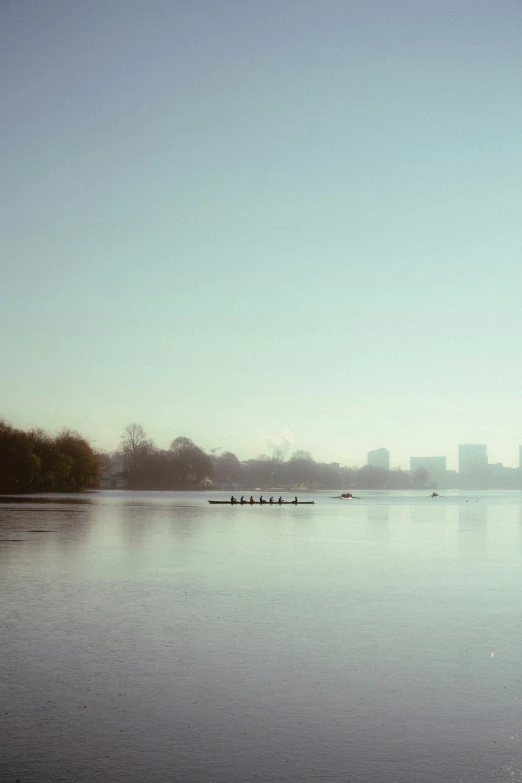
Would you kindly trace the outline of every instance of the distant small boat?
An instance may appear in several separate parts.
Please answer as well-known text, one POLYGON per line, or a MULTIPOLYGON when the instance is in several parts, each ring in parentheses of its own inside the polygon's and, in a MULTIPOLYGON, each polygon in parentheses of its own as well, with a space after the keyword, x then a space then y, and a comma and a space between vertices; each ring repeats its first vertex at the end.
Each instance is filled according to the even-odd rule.
POLYGON ((210 504, 242 505, 268 505, 277 506, 285 504, 297 505, 308 504, 315 504, 315 501, 283 501, 280 503, 277 501, 271 503, 268 501, 256 501, 252 502, 248 501, 237 501, 233 502, 229 501, 209 500, 207 502, 210 504))

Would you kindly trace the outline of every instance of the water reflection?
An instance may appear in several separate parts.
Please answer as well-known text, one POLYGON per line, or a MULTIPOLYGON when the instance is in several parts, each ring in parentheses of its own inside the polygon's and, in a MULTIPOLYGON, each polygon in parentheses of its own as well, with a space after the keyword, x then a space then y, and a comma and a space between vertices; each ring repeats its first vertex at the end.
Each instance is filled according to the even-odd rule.
POLYGON ((256 778, 283 783, 312 783, 317 780, 372 782, 378 780, 453 783, 457 780, 487 783, 515 757, 519 708, 517 600, 522 591, 521 552, 496 545, 501 530, 507 543, 522 529, 522 505, 502 508, 494 501, 468 504, 458 499, 436 504, 417 496, 376 495, 349 504, 327 500, 311 507, 281 509, 210 507, 200 498, 100 494, 94 503, 83 506, 0 507, 0 535, 27 535, 29 544, 14 543, 9 554, 0 546, 3 597, 0 654, 4 673, 0 730, 4 740, 0 762, 0 781, 14 783, 12 771, 25 783, 106 780, 116 783, 169 780, 243 782, 256 778), (30 534, 41 527, 54 533, 30 534))
POLYGON ((4 496, 0 496, 0 504, 21 504, 26 505, 35 504, 40 505, 45 504, 60 505, 64 504, 75 505, 89 504, 95 502, 92 498, 83 496, 72 497, 68 496, 62 497, 54 495, 52 496, 36 496, 20 495, 16 496, 12 495, 8 495, 4 496))
POLYGON ((458 507, 458 518, 459 550, 464 554, 472 554, 485 551, 487 542, 488 526, 488 513, 489 505, 483 499, 477 500, 473 499, 469 501, 462 501, 458 507))
POLYGON ((0 555, 7 555, 12 558, 23 557, 24 553, 8 544, 15 541, 21 545, 25 544, 30 547, 37 546, 38 554, 51 551, 57 554, 61 552, 68 553, 75 549, 83 547, 88 536, 94 513, 92 504, 71 505, 67 503, 62 505, 21 506, 17 504, 0 505, 0 555))
POLYGON ((370 535, 374 538, 384 540, 389 538, 390 504, 367 505, 367 519, 370 535))
MULTIPOLYGON (((208 522, 208 512, 205 507, 186 503, 156 503, 137 501, 111 509, 111 520, 116 521, 122 544, 127 547, 133 549, 139 548, 145 544, 155 544, 170 546, 169 539, 174 538, 181 544, 186 545, 200 534, 203 528, 208 522)), ((223 509, 233 519, 236 509, 223 509)))

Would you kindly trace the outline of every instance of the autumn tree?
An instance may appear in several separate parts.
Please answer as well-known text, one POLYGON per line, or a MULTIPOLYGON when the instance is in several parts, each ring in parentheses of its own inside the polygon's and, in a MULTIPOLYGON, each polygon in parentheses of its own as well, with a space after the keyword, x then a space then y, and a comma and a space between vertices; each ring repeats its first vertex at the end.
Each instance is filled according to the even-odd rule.
POLYGON ((97 486, 100 473, 100 465, 89 443, 76 432, 65 430, 54 439, 39 427, 26 432, 14 428, 0 419, 0 491, 18 493, 40 491, 79 491, 97 486))
POLYGON ((68 462, 68 467, 66 471, 66 477, 61 480, 61 489, 76 492, 91 488, 97 487, 101 471, 100 464, 94 451, 86 439, 76 432, 65 428, 54 441, 55 445, 68 462))
POLYGON ((38 477, 40 466, 40 461, 33 451, 31 441, 26 433, 13 427, 3 420, 0 420, 0 490, 6 492, 24 492, 29 490, 32 484, 38 477))
POLYGON ((33 451, 40 461, 40 467, 37 484, 39 490, 55 491, 67 486, 72 467, 72 461, 71 456, 61 451, 55 439, 50 436, 41 428, 36 428, 29 431, 28 435, 31 442, 33 451))

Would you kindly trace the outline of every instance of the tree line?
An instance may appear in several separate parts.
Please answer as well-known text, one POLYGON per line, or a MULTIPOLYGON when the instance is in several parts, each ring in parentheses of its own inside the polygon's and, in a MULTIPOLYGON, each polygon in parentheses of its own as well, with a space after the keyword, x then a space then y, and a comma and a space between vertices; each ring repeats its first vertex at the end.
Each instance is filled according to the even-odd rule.
POLYGON ((256 459, 241 463, 233 453, 226 452, 213 460, 214 480, 219 483, 239 484, 246 487, 306 487, 310 489, 329 489, 334 490, 351 487, 362 489, 404 489, 425 487, 429 482, 429 475, 422 469, 412 474, 399 470, 385 470, 367 465, 361 468, 341 466, 337 463, 317 463, 307 451, 296 451, 288 460, 262 455, 256 459))
MULTIPOLYGON (((370 466, 359 468, 342 467, 337 463, 317 463, 308 451, 298 450, 286 461, 280 452, 271 456, 265 455, 241 462, 235 453, 228 451, 208 454, 188 437, 178 436, 171 443, 169 449, 158 449, 140 424, 132 423, 124 429, 119 452, 112 456, 123 460, 129 489, 156 490, 197 489, 208 479, 219 487, 224 486, 248 488, 280 488, 305 486, 310 489, 337 489, 345 487, 354 487, 364 489, 405 489, 425 486, 430 481, 426 470, 420 469, 413 474, 399 470, 390 471, 370 466)), ((105 464, 110 465, 110 455, 100 455, 105 464)))
POLYGON ((75 431, 65 429, 54 437, 39 428, 24 431, 13 427, 0 418, 0 492, 9 494, 14 493, 41 492, 76 492, 99 486, 100 463, 88 441, 75 431))
POLYGON ((343 467, 336 463, 317 463, 308 451, 297 451, 285 460, 280 452, 242 461, 231 451, 207 453, 186 436, 179 436, 173 439, 168 449, 160 449, 147 436, 141 424, 131 423, 124 429, 119 450, 111 455, 94 451, 88 441, 75 431, 65 429, 54 437, 39 428, 23 431, 0 419, 0 493, 55 492, 76 492, 98 487, 102 468, 110 469, 116 459, 124 464, 123 474, 129 489, 160 490, 198 489, 208 480, 219 487, 260 488, 282 488, 336 489, 352 487, 363 489, 404 489, 425 487, 430 480, 423 468, 413 474, 399 470, 389 471, 367 465, 362 468, 343 467))
POLYGON ((211 456, 207 454, 188 437, 178 436, 171 443, 169 449, 160 449, 149 439, 141 425, 134 423, 127 425, 123 433, 119 451, 112 455, 99 454, 102 465, 110 466, 114 459, 124 461, 124 473, 130 489, 157 490, 188 489, 199 487, 203 481, 213 476, 213 462, 211 456))

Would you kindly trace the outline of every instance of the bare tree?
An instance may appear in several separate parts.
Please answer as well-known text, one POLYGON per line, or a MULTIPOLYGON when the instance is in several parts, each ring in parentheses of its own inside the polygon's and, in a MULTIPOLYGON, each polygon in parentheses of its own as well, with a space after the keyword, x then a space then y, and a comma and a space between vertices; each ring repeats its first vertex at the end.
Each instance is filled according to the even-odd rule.
POLYGON ((135 480, 136 480, 139 468, 141 458, 151 451, 153 447, 152 442, 148 439, 142 426, 134 422, 125 427, 121 441, 121 447, 124 454, 131 464, 131 471, 135 480))

